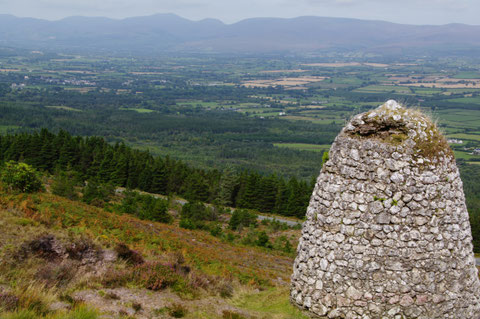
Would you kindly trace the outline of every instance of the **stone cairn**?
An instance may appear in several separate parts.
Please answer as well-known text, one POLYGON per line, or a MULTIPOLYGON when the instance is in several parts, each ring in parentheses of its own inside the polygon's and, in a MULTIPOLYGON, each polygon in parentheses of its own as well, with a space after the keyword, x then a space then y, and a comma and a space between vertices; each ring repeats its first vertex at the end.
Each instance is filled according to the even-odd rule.
POLYGON ((480 286, 472 248, 471 230, 460 177, 452 152, 444 138, 430 119, 418 111, 404 108, 392 100, 374 110, 355 116, 336 138, 329 153, 329 159, 324 165, 319 176, 308 207, 292 275, 291 301, 299 307, 308 311, 313 318, 372 318, 390 319, 415 318, 430 319, 437 318, 480 319, 480 286))

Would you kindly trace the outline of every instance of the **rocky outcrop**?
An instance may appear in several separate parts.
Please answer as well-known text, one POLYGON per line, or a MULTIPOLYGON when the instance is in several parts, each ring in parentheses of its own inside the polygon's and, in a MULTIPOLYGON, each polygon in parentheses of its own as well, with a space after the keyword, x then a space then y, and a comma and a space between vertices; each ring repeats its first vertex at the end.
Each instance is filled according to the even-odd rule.
POLYGON ((309 204, 292 276, 291 301, 317 318, 443 318, 480 318, 480 286, 472 248, 471 230, 462 185, 452 152, 442 135, 428 117, 415 110, 403 108, 394 101, 389 101, 377 109, 355 116, 338 136, 330 149, 329 159, 322 168, 309 204))

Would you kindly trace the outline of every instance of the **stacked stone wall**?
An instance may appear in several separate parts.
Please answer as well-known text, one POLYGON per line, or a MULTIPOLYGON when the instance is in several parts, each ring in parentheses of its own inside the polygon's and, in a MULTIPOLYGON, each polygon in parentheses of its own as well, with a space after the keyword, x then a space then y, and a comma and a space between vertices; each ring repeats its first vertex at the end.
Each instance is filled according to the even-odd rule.
POLYGON ((325 318, 454 318, 461 319, 480 318, 480 286, 472 248, 471 230, 460 176, 451 151, 429 119, 417 112, 406 110, 392 100, 377 109, 355 117, 341 132, 331 147, 329 157, 318 178, 307 212, 293 270, 291 296, 292 302, 316 317, 325 318))

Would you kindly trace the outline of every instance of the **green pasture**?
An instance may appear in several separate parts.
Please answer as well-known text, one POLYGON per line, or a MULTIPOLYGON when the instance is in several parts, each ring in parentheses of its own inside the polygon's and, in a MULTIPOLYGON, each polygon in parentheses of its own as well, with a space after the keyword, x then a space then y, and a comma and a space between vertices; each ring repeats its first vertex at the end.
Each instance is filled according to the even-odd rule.
POLYGON ((313 117, 302 116, 292 115, 289 115, 281 117, 282 119, 300 121, 307 121, 318 124, 338 124, 342 125, 346 122, 342 119, 328 119, 320 118, 322 119, 317 119, 313 117))
MULTIPOLYGON (((363 82, 364 81, 360 79, 352 76, 352 77, 332 78, 332 83, 340 84, 357 85, 361 85, 363 82)), ((324 81, 329 81, 328 79, 324 81)))
POLYGON ((69 111, 77 112, 81 112, 83 111, 75 108, 74 108, 66 106, 60 106, 62 105, 56 106, 53 105, 49 106, 45 106, 46 108, 62 110, 69 111))
POLYGON ((451 99, 447 100, 449 101, 457 103, 472 104, 476 104, 480 105, 480 97, 462 97, 464 98, 459 98, 451 99))
POLYGON ((399 86, 377 85, 370 85, 368 86, 359 88, 354 90, 354 92, 367 93, 388 93, 393 92, 391 93, 407 94, 411 96, 412 92, 409 87, 399 86))
POLYGON ((463 159, 468 161, 474 159, 479 159, 480 157, 479 155, 473 155, 468 153, 470 152, 462 151, 458 151, 454 150, 455 158, 458 159, 463 159))
POLYGON ((124 108, 120 108, 120 110, 133 111, 137 112, 138 113, 150 113, 155 112, 154 110, 142 108, 126 108, 122 107, 124 108))
MULTIPOLYGON (((414 87, 409 87, 412 92, 413 93, 417 95, 428 96, 435 95, 433 94, 438 94, 442 92, 441 89, 428 88, 414 87)), ((449 91, 448 89, 447 91, 449 91)))
POLYGON ((297 150, 309 151, 320 152, 328 151, 330 147, 331 146, 327 144, 321 145, 316 144, 296 143, 274 143, 273 145, 276 147, 283 148, 287 148, 297 150))
POLYGON ((190 101, 188 102, 177 102, 178 105, 183 106, 195 107, 212 108, 217 108, 221 106, 216 102, 212 102, 196 101, 190 101))
MULTIPOLYGON (((289 291, 282 288, 274 288, 262 291, 253 294, 245 291, 237 293, 230 301, 234 305, 240 308, 252 310, 260 314, 262 318, 289 319, 308 319, 309 317, 299 309, 293 306, 289 300, 289 291)), ((245 318, 239 314, 234 316, 228 316, 228 318, 245 318)), ((223 318, 227 318, 224 314, 223 318)))
POLYGON ((266 113, 254 113, 249 115, 249 116, 258 117, 262 117, 260 116, 267 117, 275 117, 279 116, 279 112, 268 112, 266 113))
POLYGON ((447 136, 450 138, 460 139, 465 140, 470 140, 479 141, 480 143, 480 135, 471 134, 461 133, 457 133, 455 134, 451 134, 447 136))
POLYGON ((0 134, 5 134, 12 130, 15 130, 20 128, 20 126, 10 125, 0 125, 0 134))
POLYGON ((480 110, 454 109, 440 109, 442 110, 437 110, 433 113, 433 117, 441 123, 451 128, 466 129, 466 128, 476 130, 480 129, 480 110))
POLYGON ((479 72, 469 71, 463 71, 465 72, 460 72, 453 76, 453 78, 460 79, 478 79, 480 78, 480 74, 479 72))

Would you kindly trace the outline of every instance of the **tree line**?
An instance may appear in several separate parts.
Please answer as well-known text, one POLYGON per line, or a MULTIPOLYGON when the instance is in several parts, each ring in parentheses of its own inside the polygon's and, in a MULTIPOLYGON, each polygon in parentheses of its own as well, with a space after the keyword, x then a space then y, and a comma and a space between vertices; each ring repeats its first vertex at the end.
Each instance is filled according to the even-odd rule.
POLYGON ((82 180, 141 190, 147 192, 168 195, 176 194, 192 201, 207 202, 227 206, 252 209, 287 216, 303 217, 314 185, 314 180, 308 181, 300 180, 294 177, 287 179, 274 174, 266 175, 250 171, 236 171, 230 168, 223 171, 196 168, 169 157, 155 157, 149 152, 131 148, 122 143, 110 144, 100 137, 83 137, 73 136, 62 129, 56 134, 46 129, 37 132, 0 136, 0 162, 15 161, 24 162, 42 171, 50 173, 62 171, 76 172, 82 180))

